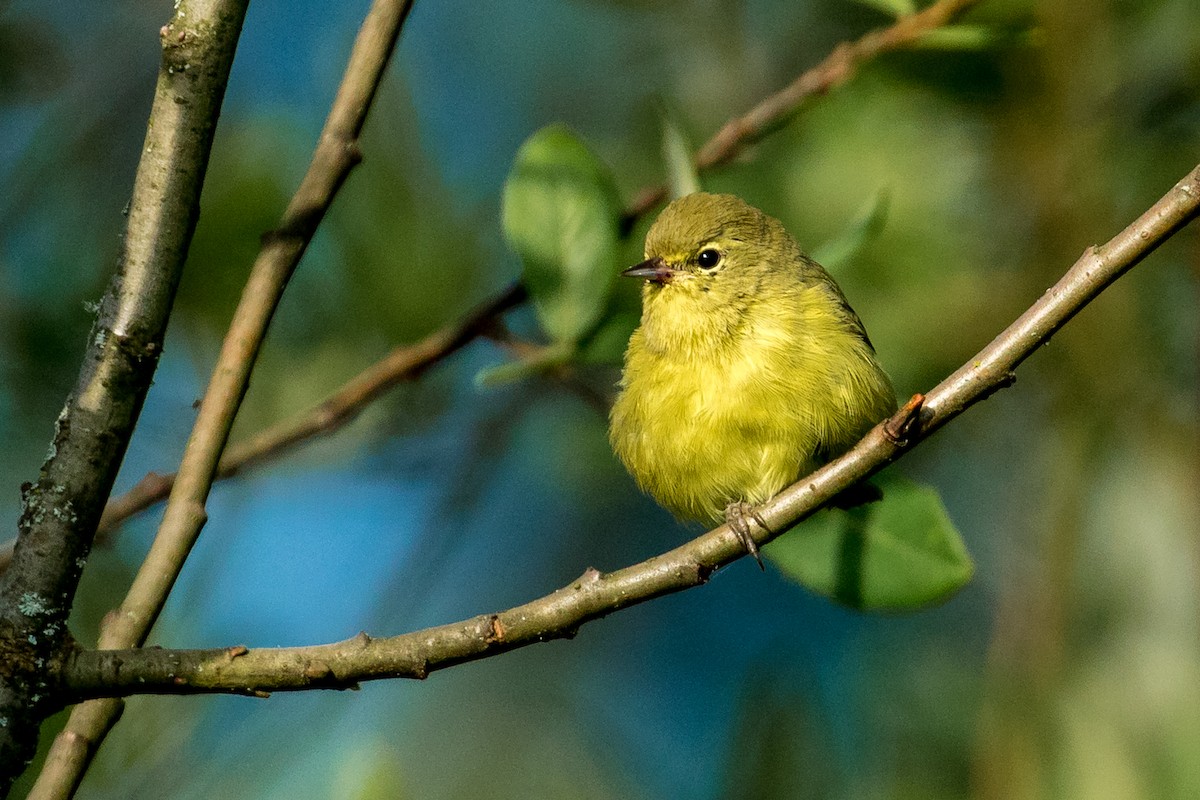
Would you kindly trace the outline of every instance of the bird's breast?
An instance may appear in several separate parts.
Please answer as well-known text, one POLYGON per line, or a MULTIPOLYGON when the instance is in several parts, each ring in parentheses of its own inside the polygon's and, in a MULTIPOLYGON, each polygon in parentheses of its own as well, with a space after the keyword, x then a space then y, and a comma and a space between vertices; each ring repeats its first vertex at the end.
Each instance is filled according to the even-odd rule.
POLYGON ((623 387, 613 408, 611 433, 614 449, 644 489, 679 516, 709 521, 719 518, 725 505, 736 498, 759 502, 795 478, 816 445, 811 426, 804 418, 805 405, 797 402, 797 375, 764 349, 761 337, 752 347, 730 345, 720 351, 655 351, 635 336, 627 356, 623 387))

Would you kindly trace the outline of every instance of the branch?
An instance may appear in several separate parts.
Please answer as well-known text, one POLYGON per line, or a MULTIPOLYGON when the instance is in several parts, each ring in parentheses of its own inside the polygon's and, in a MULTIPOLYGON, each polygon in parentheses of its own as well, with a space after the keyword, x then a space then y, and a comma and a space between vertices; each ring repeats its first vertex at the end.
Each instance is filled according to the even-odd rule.
MULTIPOLYGON (((948 23, 981 0, 940 0, 922 11, 901 17, 890 27, 871 31, 854 41, 841 43, 821 62, 803 73, 785 88, 761 101, 745 114, 729 121, 696 152, 695 163, 698 170, 707 170, 730 161, 750 146, 790 121, 806 101, 816 95, 824 94, 849 80, 862 64, 884 53, 912 44, 930 31, 948 23)), ((627 213, 627 225, 665 199, 668 193, 665 185, 644 187, 627 213)))
MULTIPOLYGON (((331 396, 293 421, 272 426, 249 440, 234 446, 221 461, 216 478, 227 478, 250 466, 280 455, 314 436, 332 434, 357 416, 363 408, 399 383, 413 379, 488 328, 490 322, 524 300, 523 290, 512 285, 479 306, 464 319, 433 333, 415 345, 401 346, 346 383, 331 396)), ((699 151, 696 160, 698 169, 707 170, 721 165, 789 120, 806 100, 844 84, 862 64, 883 53, 912 43, 925 33, 948 22, 980 0, 942 0, 919 13, 900 18, 893 26, 869 32, 856 41, 840 43, 823 61, 801 74, 788 87, 762 100, 749 112, 726 123, 699 151)), ((123 496, 111 500, 100 522, 100 536, 108 536, 125 520, 169 496, 176 475, 150 473, 123 496)), ((665 199, 665 187, 651 186, 642 189, 624 215, 629 224, 665 199)), ((0 545, 0 571, 5 568, 5 553, 0 545)))
POLYGON ((52 665, 70 645, 65 623, 102 512, 157 365, 166 326, 198 214, 200 195, 219 111, 248 0, 189 0, 181 3, 175 19, 161 30, 162 59, 148 126, 130 200, 124 241, 116 273, 103 299, 75 387, 57 421, 51 451, 36 484, 25 484, 17 544, 0 593, 0 794, 6 793, 36 748, 39 722, 51 711, 45 665, 52 665))
MULTIPOLYGON (((313 438, 331 434, 355 419, 366 406, 400 383, 417 379, 426 371, 470 342, 492 325, 501 314, 524 301, 526 297, 524 286, 515 282, 496 295, 477 306, 457 321, 428 335, 418 342, 397 347, 382 359, 353 377, 322 402, 293 419, 276 424, 233 446, 221 457, 216 478, 221 479, 231 477, 248 467, 277 456, 313 438)), ((168 496, 177 476, 173 473, 164 475, 151 472, 125 494, 110 501, 101 518, 99 536, 103 537, 115 530, 122 522, 168 496)))
MULTIPOLYGON (((510 610, 390 638, 372 639, 364 633, 340 643, 308 647, 250 650, 243 646, 208 650, 135 650, 79 652, 65 668, 67 690, 82 697, 148 693, 229 693, 262 696, 269 692, 324 688, 353 688, 361 681, 395 677, 424 678, 434 670, 491 656, 538 642, 574 636, 581 625, 626 607, 705 583, 712 572, 746 555, 743 545, 726 524, 678 548, 608 575, 589 568, 577 581, 546 596, 510 610)), ((1200 170, 1200 165, 1131 225, 1103 246, 1088 248, 1057 284, 978 354, 922 398, 918 396, 892 418, 878 425, 851 451, 789 487, 759 509, 772 531, 782 532, 815 511, 841 491, 883 468, 969 407, 1012 383, 1014 370, 1101 291, 1200 213, 1200 170)), ((759 544, 765 544, 779 534, 756 531, 759 544)))
MULTIPOLYGON (((272 317, 288 281, 341 185, 361 158, 357 139, 409 10, 412 0, 375 0, 361 27, 308 170, 275 231, 266 234, 235 313, 201 405, 159 530, 120 608, 106 616, 100 629, 100 648, 140 647, 150 631, 206 519, 205 504, 235 416, 246 391, 253 366, 272 317)), ((42 773, 32 796, 58 796, 73 790, 120 708, 109 700, 74 708, 64 732, 56 739, 50 762, 58 771, 42 773)))

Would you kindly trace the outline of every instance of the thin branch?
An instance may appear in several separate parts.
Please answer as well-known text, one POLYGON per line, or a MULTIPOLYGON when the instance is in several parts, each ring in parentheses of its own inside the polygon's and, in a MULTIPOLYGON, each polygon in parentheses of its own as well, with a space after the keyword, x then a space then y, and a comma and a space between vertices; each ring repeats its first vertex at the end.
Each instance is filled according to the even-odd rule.
MULTIPOLYGON (((397 347, 382 359, 349 380, 323 401, 294 418, 269 427, 243 442, 233 445, 221 458, 217 473, 217 479, 232 477, 247 467, 272 458, 308 440, 335 432, 356 418, 366 406, 398 384, 417 379, 426 371, 473 340, 507 310, 523 302, 526 296, 524 286, 515 282, 498 294, 482 303, 455 322, 430 334, 417 342, 397 347)), ((168 496, 176 478, 174 473, 164 475, 151 472, 125 494, 110 501, 100 521, 100 537, 109 534, 125 520, 168 496)))
MULTIPOLYGON (((706 170, 729 162, 748 147, 789 122, 808 99, 828 92, 852 78, 860 66, 882 54, 914 43, 930 31, 948 23, 981 0, 940 0, 922 11, 901 17, 891 26, 871 31, 854 41, 841 43, 820 63, 804 72, 785 88, 761 101, 746 113, 729 121, 697 151, 694 161, 698 170, 706 170)), ((627 224, 648 211, 667 197, 666 185, 643 187, 627 213, 627 224)))
MULTIPOLYGON (((324 400, 294 418, 280 422, 227 449, 219 463, 216 479, 230 478, 249 467, 278 456, 311 439, 332 434, 351 422, 371 403, 400 383, 414 380, 473 340, 496 322, 502 313, 526 301, 526 291, 521 283, 513 283, 496 295, 485 300, 456 321, 429 334, 418 342, 396 347, 383 358, 350 379, 324 400)), ((123 522, 168 497, 176 479, 176 473, 149 472, 127 492, 109 500, 99 521, 95 543, 104 544, 123 522)), ((7 569, 15 540, 0 546, 0 573, 7 569)))
MULTIPOLYGON (((217 478, 232 477, 246 467, 279 456, 313 436, 329 435, 357 416, 366 405, 397 384, 412 379, 487 328, 488 323, 525 299, 513 295, 520 290, 512 285, 478 307, 463 320, 435 332, 417 344, 399 347, 352 379, 322 403, 303 413, 299 418, 272 426, 249 440, 236 445, 222 458, 217 478), (453 348, 439 350, 438 343, 453 343, 453 348), (492 316, 476 316, 490 308, 492 316)), ((980 0, 942 0, 921 12, 901 18, 890 27, 871 31, 856 41, 840 43, 822 62, 801 74, 786 88, 760 102, 747 113, 726 123, 698 152, 697 167, 706 170, 721 165, 792 118, 807 99, 826 92, 849 80, 863 63, 887 51, 898 49, 919 39, 921 35, 952 20, 980 0)), ((101 536, 109 534, 125 520, 167 497, 176 476, 150 473, 123 496, 112 499, 100 522, 101 536)), ((624 213, 628 222, 648 212, 665 197, 663 186, 650 186, 640 190, 634 203, 624 213)), ((5 568, 5 552, 0 545, 0 571, 5 568)))
POLYGON ((206 518, 204 506, 233 421, 249 383, 249 378, 271 319, 289 279, 342 183, 360 158, 356 141, 412 0, 377 0, 361 27, 343 79, 308 170, 275 231, 266 235, 235 313, 201 405, 158 534, 118 613, 107 619, 100 636, 101 645, 136 646, 143 642, 206 518))
MULTIPOLYGON (((341 185, 360 158, 358 137, 411 5, 411 0, 375 0, 359 31, 344 74, 309 167, 276 230, 266 235, 235 313, 194 426, 157 535, 120 608, 105 617, 99 637, 101 648, 141 646, 152 627, 206 519, 205 504, 234 419, 248 385, 250 374, 272 317, 288 281, 341 185)), ((51 760, 62 769, 41 775, 33 796, 64 796, 76 784, 119 708, 107 701, 77 706, 54 747, 72 755, 51 760)))
POLYGON ((116 271, 103 300, 74 389, 57 420, 50 454, 36 483, 23 486, 23 507, 15 551, 0 592, 0 793, 4 796, 36 748, 40 721, 52 711, 46 666, 54 663, 70 645, 65 624, 97 526, 161 354, 163 336, 198 214, 199 199, 219 112, 248 0, 190 0, 181 3, 175 19, 161 30, 162 59, 147 130, 129 204, 124 241, 116 271))
MULTIPOLYGON (((589 568, 579 579, 547 596, 510 610, 390 638, 372 639, 364 633, 340 643, 308 647, 271 649, 149 650, 91 651, 78 653, 65 669, 67 689, 81 697, 152 693, 176 694, 230 693, 262 696, 269 692, 327 688, 352 688, 362 681, 385 678, 424 678, 434 670, 491 656, 538 642, 574 636, 581 625, 626 607, 705 583, 712 572, 746 555, 742 543, 725 524, 680 547, 608 575, 589 568)), ((883 468, 969 407, 1012 383, 1014 370, 1100 292, 1200 213, 1200 169, 1200 165, 1131 225, 1103 246, 1088 248, 1062 279, 977 355, 922 398, 918 396, 892 418, 879 424, 851 451, 788 488, 759 509, 772 531, 785 531, 845 489, 883 468)), ((758 531, 757 542, 764 545, 778 534, 758 531)))

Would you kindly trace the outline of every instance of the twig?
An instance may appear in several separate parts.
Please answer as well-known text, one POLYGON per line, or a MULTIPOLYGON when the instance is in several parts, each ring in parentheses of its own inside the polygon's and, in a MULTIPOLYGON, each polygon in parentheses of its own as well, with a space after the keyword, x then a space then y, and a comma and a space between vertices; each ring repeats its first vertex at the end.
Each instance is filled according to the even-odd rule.
MULTIPOLYGON (((417 379, 426 371, 473 340, 507 310, 525 301, 527 292, 521 283, 513 283, 496 295, 484 301, 454 323, 433 332, 417 342, 396 347, 383 358, 350 379, 323 401, 292 419, 278 423, 227 449, 220 461, 216 477, 222 480, 238 474, 244 469, 277 456, 313 438, 332 434, 353 420, 372 402, 400 383, 417 379)), ((161 474, 151 471, 123 495, 109 499, 99 521, 95 543, 103 545, 124 521, 168 497, 176 478, 176 473, 161 474)), ((0 573, 7 569, 15 539, 0 546, 0 573)))
MULTIPOLYGON (((355 419, 367 405, 398 384, 417 379, 427 370, 472 341, 503 312, 525 300, 526 293, 522 284, 514 283, 498 294, 474 308, 453 324, 433 332, 418 342, 397 347, 382 359, 349 380, 323 401, 295 418, 269 427, 245 441, 233 445, 221 458, 217 473, 219 479, 231 477, 247 467, 271 458, 315 437, 329 435, 355 419)), ((151 472, 125 494, 110 501, 100 521, 100 537, 110 533, 125 520, 168 496, 176 478, 174 473, 164 475, 151 472)))
POLYGON ((79 378, 55 425, 52 449, 36 483, 24 486, 18 540, 0 594, 0 796, 5 795, 36 749, 40 721, 52 711, 46 670, 72 645, 66 632, 66 621, 105 501, 110 491, 161 353, 163 336, 198 214, 200 194, 221 103, 248 0, 189 0, 180 4, 176 20, 161 30, 162 59, 148 126, 130 200, 124 241, 116 273, 105 295, 82 362, 79 378))
MULTIPOLYGON (((290 277, 345 178, 360 159, 358 137, 411 5, 411 0, 376 0, 363 22, 350 55, 349 62, 308 169, 276 230, 266 235, 239 302, 201 406, 156 537, 121 607, 104 618, 98 644, 104 648, 141 646, 150 631, 206 519, 205 504, 233 421, 248 385, 250 374, 270 321, 290 277)), ((54 748, 73 751, 74 757, 52 761, 63 767, 54 773, 42 773, 32 796, 46 797, 67 795, 85 769, 118 707, 84 703, 74 709, 54 748)))
MULTIPOLYGON (((230 693, 264 696, 268 692, 326 688, 352 688, 362 681, 385 678, 424 678, 432 671, 551 639, 572 637, 583 624, 625 607, 702 584, 716 570, 746 555, 741 541, 725 524, 674 550, 607 575, 590 568, 576 581, 542 598, 510 610, 390 638, 372 639, 365 634, 336 644, 281 649, 149 650, 93 651, 79 653, 64 671, 67 689, 83 697, 151 693, 177 694, 230 693)), ((1129 227, 1101 247, 1090 247, 1050 290, 969 362, 925 395, 875 427, 853 450, 788 488, 759 509, 772 531, 785 531, 845 489, 886 466, 969 407, 1012 382, 1012 371, 1101 291, 1200 213, 1200 168, 1195 169, 1129 227)), ((765 544, 778 534, 756 530, 758 543, 765 544)))
MULTIPOLYGON (((221 462, 217 478, 230 477, 246 467, 280 455, 311 436, 326 435, 339 429, 392 386, 418 376, 425 368, 451 353, 437 349, 436 342, 453 342, 456 349, 487 328, 487 317, 474 317, 479 310, 493 308, 492 320, 525 298, 512 295, 518 289, 510 286, 460 322, 434 333, 416 345, 398 348, 348 382, 330 397, 295 420, 281 423, 230 449, 221 462), (360 391, 357 387, 377 380, 378 390, 360 391), (324 421, 332 404, 339 410, 338 416, 324 421), (470 328, 462 330, 468 320, 470 328)), ((746 114, 727 122, 699 151, 696 164, 701 170, 719 166, 790 119, 806 99, 839 86, 853 76, 856 69, 871 58, 913 42, 928 31, 946 23, 980 0, 943 0, 916 14, 903 17, 890 27, 869 32, 856 41, 840 43, 822 62, 803 73, 783 90, 763 100, 746 114)), ((109 534, 122 522, 168 496, 175 475, 149 474, 126 494, 111 501, 100 522, 101 536, 109 534)), ((649 211, 666 196, 664 186, 650 186, 642 189, 625 213, 626 220, 634 220, 649 211)), ((0 544, 0 572, 5 568, 5 552, 0 544)))
MULTIPOLYGON (((804 72, 785 88, 761 101, 745 114, 729 121, 696 152, 695 163, 697 170, 707 170, 728 162, 748 147, 787 123, 807 100, 816 95, 823 94, 849 80, 862 64, 882 54, 911 44, 930 31, 948 23, 981 0, 940 0, 922 11, 901 17, 892 26, 871 31, 854 41, 841 43, 820 63, 804 72)), ((626 213, 627 226, 667 197, 667 186, 659 185, 644 187, 626 213)))

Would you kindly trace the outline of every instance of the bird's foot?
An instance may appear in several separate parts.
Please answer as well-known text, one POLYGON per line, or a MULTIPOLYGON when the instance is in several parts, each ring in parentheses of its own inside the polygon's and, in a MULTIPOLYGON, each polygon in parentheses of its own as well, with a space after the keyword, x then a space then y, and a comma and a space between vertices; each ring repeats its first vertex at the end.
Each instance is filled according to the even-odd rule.
POLYGON ((765 572, 765 567, 761 557, 758 545, 751 534, 749 520, 753 520, 766 532, 772 531, 755 508, 742 501, 735 501, 726 506, 725 513, 726 521, 742 543, 748 553, 754 557, 761 569, 765 572))

